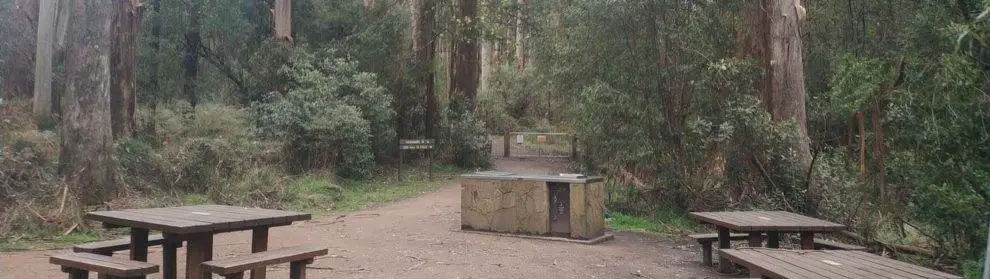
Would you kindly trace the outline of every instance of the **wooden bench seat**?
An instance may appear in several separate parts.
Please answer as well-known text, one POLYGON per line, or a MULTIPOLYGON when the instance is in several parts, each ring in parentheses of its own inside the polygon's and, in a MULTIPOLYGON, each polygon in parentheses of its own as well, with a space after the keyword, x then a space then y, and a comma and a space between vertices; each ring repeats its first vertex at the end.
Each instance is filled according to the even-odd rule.
POLYGON ((71 253, 50 257, 50 263, 60 265, 63 271, 69 274, 69 279, 88 279, 88 272, 94 272, 105 278, 145 278, 147 275, 159 272, 159 266, 148 263, 88 253, 71 253))
POLYGON ((914 279, 961 279, 961 277, 945 273, 865 252, 844 250, 799 250, 756 248, 720 249, 721 254, 732 262, 746 267, 749 271, 749 278, 766 278, 779 279, 802 278, 863 278, 914 279))
POLYGON ((814 249, 840 250, 866 251, 867 247, 856 245, 837 242, 832 241, 824 239, 816 238, 813 241, 814 245, 814 249))
POLYGON ((229 258, 204 262, 202 264, 203 268, 211 272, 225 277, 229 279, 243 279, 245 271, 263 269, 271 265, 286 263, 290 263, 290 279, 304 279, 305 275, 306 265, 312 263, 315 257, 328 254, 328 249, 303 246, 295 246, 255 253, 229 258))
MULTIPOLYGON (((73 246, 73 252, 85 253, 89 253, 109 256, 118 251, 125 251, 130 249, 130 238, 124 238, 120 239, 86 243, 73 246)), ((160 233, 155 235, 148 235, 148 247, 161 245, 165 243, 165 239, 160 233)), ((181 247, 181 242, 177 243, 176 247, 181 247)))
MULTIPOLYGON (((703 264, 706 266, 713 266, 712 254, 713 256, 713 247, 712 249, 713 242, 718 241, 718 233, 706 233, 704 234, 693 234, 689 235, 689 237, 696 240, 702 247, 703 264)), ((744 240, 748 239, 748 234, 742 233, 734 233, 730 235, 730 240, 744 240)))

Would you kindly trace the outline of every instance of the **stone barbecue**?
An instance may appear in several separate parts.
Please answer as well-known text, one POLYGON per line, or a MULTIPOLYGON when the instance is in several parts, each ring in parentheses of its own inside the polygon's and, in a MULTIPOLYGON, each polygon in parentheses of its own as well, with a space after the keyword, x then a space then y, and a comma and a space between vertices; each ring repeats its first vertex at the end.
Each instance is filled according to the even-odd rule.
POLYGON ((595 243, 608 239, 611 235, 606 234, 604 220, 604 186, 602 177, 565 174, 521 174, 506 172, 479 172, 461 176, 461 222, 462 230, 560 238, 589 241, 595 243))

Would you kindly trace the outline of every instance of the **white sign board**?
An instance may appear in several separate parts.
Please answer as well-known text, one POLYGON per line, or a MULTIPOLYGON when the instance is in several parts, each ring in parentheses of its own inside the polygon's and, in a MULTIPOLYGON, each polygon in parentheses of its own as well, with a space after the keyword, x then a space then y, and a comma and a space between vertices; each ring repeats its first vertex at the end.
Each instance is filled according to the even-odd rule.
POLYGON ((516 143, 519 144, 523 144, 524 140, 524 135, 517 135, 516 138, 516 143))

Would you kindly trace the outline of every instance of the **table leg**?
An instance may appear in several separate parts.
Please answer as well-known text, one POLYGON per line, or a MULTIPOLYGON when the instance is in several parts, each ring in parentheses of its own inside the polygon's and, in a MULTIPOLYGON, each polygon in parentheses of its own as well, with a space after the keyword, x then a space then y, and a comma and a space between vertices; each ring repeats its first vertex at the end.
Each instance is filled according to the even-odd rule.
POLYGON ((762 247, 763 239, 762 232, 750 232, 748 238, 748 243, 750 247, 762 247))
POLYGON ((806 250, 813 250, 814 248, 814 233, 812 232, 802 232, 800 233, 801 243, 801 249, 806 250))
POLYGON ((779 248, 780 237, 780 233, 778 232, 767 232, 767 247, 770 248, 779 248))
MULTIPOLYGON (((719 249, 728 249, 731 247, 730 240, 730 230, 724 227, 718 226, 717 229, 719 237, 718 236, 719 244, 719 249)), ((720 252, 719 259, 719 271, 723 273, 731 273, 734 271, 734 267, 727 257, 723 257, 720 252)))
POLYGON ((148 240, 149 230, 140 228, 130 228, 130 259, 136 261, 147 262, 148 250, 148 240))
MULTIPOLYGON (((252 236, 252 253, 262 252, 267 251, 269 231, 269 227, 262 227, 253 229, 252 236)), ((251 279, 266 279, 266 271, 264 266, 260 268, 254 269, 251 272, 251 279)))
POLYGON ((169 235, 165 235, 165 241, 163 244, 163 263, 161 267, 163 279, 177 279, 177 247, 179 247, 182 241, 169 235))
POLYGON ((208 271, 201 269, 201 263, 203 262, 212 260, 213 248, 213 235, 208 233, 199 234, 193 235, 187 239, 186 279, 207 279, 212 278, 208 271))

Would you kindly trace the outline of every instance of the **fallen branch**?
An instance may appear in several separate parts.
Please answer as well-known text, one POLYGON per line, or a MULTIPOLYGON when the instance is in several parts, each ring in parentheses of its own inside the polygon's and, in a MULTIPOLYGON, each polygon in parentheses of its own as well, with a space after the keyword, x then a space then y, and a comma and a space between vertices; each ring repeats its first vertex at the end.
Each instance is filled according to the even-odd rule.
POLYGON ((840 235, 868 245, 869 246, 880 247, 898 253, 908 254, 921 256, 934 257, 936 256, 936 252, 932 250, 924 248, 905 245, 897 244, 889 244, 874 240, 870 240, 854 232, 848 231, 841 231, 840 235))

